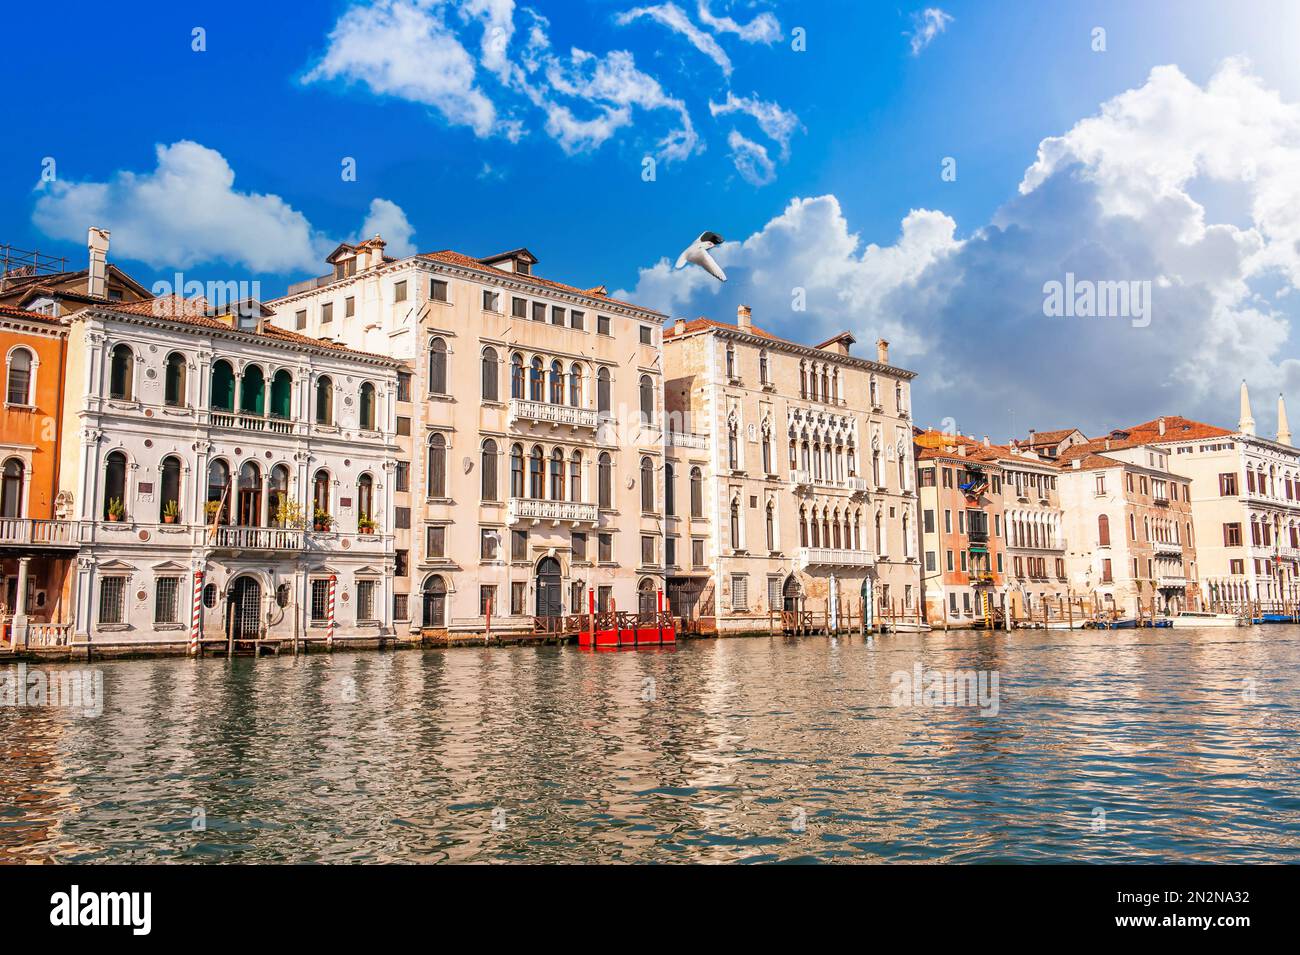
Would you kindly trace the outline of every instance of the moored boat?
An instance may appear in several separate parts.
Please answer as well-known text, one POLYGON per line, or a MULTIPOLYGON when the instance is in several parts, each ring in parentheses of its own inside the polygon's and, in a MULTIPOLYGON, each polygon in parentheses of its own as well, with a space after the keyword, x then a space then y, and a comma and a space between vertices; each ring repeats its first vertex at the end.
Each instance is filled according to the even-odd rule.
POLYGON ((1178 627, 1234 627, 1243 625, 1241 619, 1231 614, 1200 611, 1184 611, 1170 619, 1171 626, 1178 627))

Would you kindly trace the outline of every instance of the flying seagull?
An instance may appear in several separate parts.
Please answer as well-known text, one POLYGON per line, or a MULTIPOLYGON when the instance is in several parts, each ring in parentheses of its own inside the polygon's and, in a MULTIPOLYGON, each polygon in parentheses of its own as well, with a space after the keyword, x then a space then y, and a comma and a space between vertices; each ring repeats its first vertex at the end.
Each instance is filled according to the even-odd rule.
POLYGON ((681 269, 688 263, 694 264, 702 268, 715 278, 722 282, 727 282, 726 274, 710 255, 709 250, 723 243, 723 239, 718 233, 705 231, 690 246, 681 253, 676 262, 675 269, 681 269))

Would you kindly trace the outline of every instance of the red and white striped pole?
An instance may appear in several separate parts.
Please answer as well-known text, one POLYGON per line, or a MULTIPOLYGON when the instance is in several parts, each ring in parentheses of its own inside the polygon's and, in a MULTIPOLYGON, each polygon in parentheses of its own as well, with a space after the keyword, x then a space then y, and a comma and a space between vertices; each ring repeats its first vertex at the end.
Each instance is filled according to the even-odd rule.
POLYGON ((199 639, 202 595, 204 575, 203 570, 196 570, 194 574, 194 581, 189 649, 190 655, 197 655, 199 650, 199 639))
POLYGON ((332 574, 329 579, 328 606, 327 647, 332 649, 336 625, 335 605, 337 576, 332 574))

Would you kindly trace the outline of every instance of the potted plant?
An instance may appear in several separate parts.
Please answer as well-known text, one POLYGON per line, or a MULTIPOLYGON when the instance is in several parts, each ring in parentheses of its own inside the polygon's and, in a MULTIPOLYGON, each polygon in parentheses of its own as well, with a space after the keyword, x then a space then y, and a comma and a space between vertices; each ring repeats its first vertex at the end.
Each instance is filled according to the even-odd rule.
POLYGON ((377 528, 377 522, 368 515, 363 515, 358 520, 358 531, 364 534, 373 534, 377 528))
POLYGON ((306 523, 302 505, 295 501, 287 499, 281 499, 277 507, 274 518, 278 526, 288 529, 302 529, 306 523))
POLYGON ((313 519, 314 529, 319 532, 328 532, 331 524, 331 516, 324 509, 317 507, 314 512, 313 519))
POLYGON ((215 500, 209 500, 205 506, 205 512, 209 522, 213 521, 221 511, 222 507, 221 501, 215 500))
POLYGON ((179 513, 179 508, 177 500, 169 500, 164 506, 162 514, 163 523, 168 524, 172 524, 176 523, 179 513))
POLYGON ((124 506, 121 498, 114 497, 110 500, 107 507, 107 519, 112 522, 117 522, 122 520, 124 516, 124 506))

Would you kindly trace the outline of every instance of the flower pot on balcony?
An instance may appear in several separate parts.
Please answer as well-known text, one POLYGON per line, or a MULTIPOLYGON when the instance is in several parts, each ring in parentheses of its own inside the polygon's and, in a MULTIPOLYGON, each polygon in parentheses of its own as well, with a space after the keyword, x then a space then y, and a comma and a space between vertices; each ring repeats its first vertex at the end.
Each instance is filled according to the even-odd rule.
POLYGON ((121 516, 117 514, 107 514, 107 520, 111 522, 118 522, 121 520, 121 516))
POLYGON ((173 524, 177 521, 175 515, 165 515, 161 518, 164 524, 173 524))

